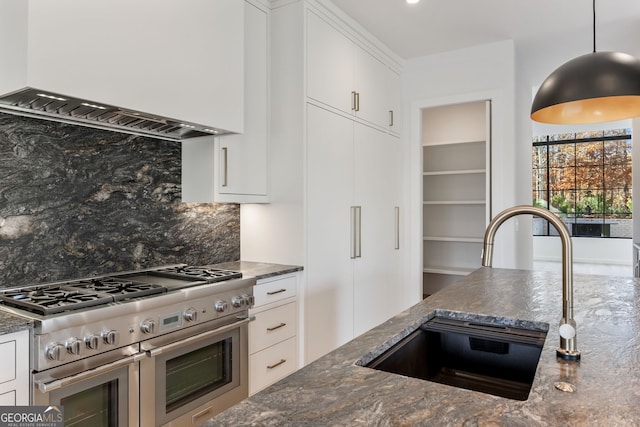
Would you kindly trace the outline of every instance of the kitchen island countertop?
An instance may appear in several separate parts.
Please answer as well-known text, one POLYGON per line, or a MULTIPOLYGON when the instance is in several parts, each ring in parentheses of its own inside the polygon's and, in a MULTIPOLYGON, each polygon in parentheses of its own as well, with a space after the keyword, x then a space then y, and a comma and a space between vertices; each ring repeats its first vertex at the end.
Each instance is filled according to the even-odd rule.
POLYGON ((206 422, 205 426, 466 426, 640 426, 640 280, 632 278, 578 275, 574 276, 574 311, 577 324, 577 347, 583 353, 580 362, 567 362, 556 358, 556 349, 559 343, 558 326, 562 311, 561 273, 498 269, 483 267, 451 286, 439 292, 264 390, 206 422), (529 397, 523 402, 374 370, 356 365, 356 361, 367 354, 378 353, 387 348, 394 337, 411 330, 433 314, 437 309, 465 316, 476 314, 490 316, 498 323, 519 320, 549 323, 549 328, 529 397), (561 391, 553 386, 557 382, 566 382, 576 387, 574 392, 561 391))

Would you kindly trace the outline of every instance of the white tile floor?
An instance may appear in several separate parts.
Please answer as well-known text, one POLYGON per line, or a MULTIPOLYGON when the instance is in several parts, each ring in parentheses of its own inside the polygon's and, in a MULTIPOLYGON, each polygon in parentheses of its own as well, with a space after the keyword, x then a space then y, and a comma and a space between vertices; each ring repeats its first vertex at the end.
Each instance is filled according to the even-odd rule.
MULTIPOLYGON (((628 265, 598 264, 584 263, 573 263, 573 270, 574 274, 586 274, 612 276, 633 276, 633 270, 632 266, 628 265)), ((538 261, 534 261, 534 270, 555 271, 561 272, 561 262, 538 261)))

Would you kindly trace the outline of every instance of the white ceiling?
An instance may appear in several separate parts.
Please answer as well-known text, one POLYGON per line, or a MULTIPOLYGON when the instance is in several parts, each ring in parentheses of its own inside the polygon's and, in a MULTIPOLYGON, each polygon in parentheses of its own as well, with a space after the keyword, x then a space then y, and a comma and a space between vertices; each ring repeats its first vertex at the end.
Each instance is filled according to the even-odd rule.
MULTIPOLYGON (((332 0, 336 5, 349 15, 401 57, 406 59, 508 39, 519 40, 533 38, 545 34, 578 30, 585 31, 591 47, 593 12, 591 0, 421 0, 418 4, 410 5, 404 0, 332 0)), ((640 26, 640 0, 600 0, 596 5, 597 27, 635 20, 640 26)))

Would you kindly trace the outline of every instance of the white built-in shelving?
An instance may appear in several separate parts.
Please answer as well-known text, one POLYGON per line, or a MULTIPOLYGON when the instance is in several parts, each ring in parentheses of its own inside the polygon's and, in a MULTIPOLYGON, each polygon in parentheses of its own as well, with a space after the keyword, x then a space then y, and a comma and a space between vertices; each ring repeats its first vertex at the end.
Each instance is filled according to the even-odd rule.
POLYGON ((484 231, 490 217, 490 101, 478 101, 466 103, 427 108, 423 110, 423 262, 425 293, 433 293, 456 278, 447 276, 464 276, 480 266, 484 231))

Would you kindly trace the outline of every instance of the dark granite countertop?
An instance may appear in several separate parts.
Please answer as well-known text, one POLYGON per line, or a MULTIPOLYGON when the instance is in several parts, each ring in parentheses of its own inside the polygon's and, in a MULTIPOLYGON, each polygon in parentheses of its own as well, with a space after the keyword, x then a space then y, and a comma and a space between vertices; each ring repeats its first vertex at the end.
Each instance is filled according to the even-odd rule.
POLYGON ((560 273, 481 268, 452 286, 437 293, 393 318, 208 421, 205 426, 516 426, 640 426, 640 281, 632 278, 576 275, 574 279, 574 309, 577 326, 577 347, 583 353, 580 362, 566 362, 556 358, 556 348, 559 344, 558 325, 562 310, 560 273), (389 340, 432 316, 435 310, 494 316, 496 321, 509 323, 515 320, 549 323, 549 329, 529 397, 523 402, 392 374, 355 365, 356 361, 370 352, 381 350, 389 340), (554 383, 563 381, 575 386, 575 392, 563 392, 554 387, 554 383))
POLYGON ((280 275, 301 271, 303 268, 300 266, 265 263, 246 261, 235 261, 233 262, 220 263, 209 266, 212 267, 237 271, 241 271, 244 277, 256 277, 258 280, 280 275))
POLYGON ((24 318, 14 314, 6 312, 0 310, 0 335, 16 332, 27 329, 33 329, 33 321, 29 319, 24 318))

